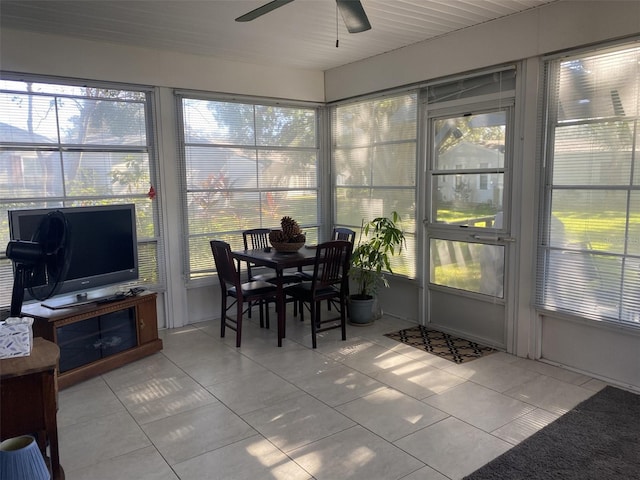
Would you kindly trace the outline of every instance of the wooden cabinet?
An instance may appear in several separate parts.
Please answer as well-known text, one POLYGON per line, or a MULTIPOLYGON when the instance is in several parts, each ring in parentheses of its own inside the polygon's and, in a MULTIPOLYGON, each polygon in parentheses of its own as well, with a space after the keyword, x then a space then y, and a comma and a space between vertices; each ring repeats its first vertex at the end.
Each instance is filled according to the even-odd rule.
POLYGON ((35 338, 31 355, 23 357, 0 359, 0 440, 22 435, 35 435, 41 450, 46 459, 46 448, 49 444, 50 455, 48 466, 53 480, 64 480, 64 473, 59 461, 57 425, 57 403, 56 370, 60 349, 54 344, 41 338, 35 338))
POLYGON ((158 295, 154 293, 147 293, 104 304, 92 304, 57 310, 51 310, 38 304, 26 305, 23 309, 23 315, 35 318, 33 328, 35 337, 42 337, 55 343, 60 347, 60 358, 58 374, 58 382, 61 389, 101 374, 143 357, 162 350, 162 341, 158 338, 156 300, 158 295))

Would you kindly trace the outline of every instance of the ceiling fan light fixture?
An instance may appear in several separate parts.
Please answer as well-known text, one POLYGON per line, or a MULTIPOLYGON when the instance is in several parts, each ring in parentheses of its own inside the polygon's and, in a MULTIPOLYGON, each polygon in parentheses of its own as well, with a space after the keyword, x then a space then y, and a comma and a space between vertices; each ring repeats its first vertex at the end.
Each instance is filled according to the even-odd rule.
POLYGON ((336 0, 341 15, 349 33, 359 33, 371 29, 370 23, 362 5, 359 0, 336 0))

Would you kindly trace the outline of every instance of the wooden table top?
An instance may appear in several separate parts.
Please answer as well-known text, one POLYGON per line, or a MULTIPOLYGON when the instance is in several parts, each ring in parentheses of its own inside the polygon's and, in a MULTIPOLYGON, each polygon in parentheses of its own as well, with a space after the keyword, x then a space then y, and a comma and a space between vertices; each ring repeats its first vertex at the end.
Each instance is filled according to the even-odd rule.
POLYGON ((56 368, 59 359, 60 351, 58 346, 54 343, 39 337, 35 337, 32 350, 31 355, 27 356, 0 359, 0 378, 4 379, 32 374, 49 370, 56 368))

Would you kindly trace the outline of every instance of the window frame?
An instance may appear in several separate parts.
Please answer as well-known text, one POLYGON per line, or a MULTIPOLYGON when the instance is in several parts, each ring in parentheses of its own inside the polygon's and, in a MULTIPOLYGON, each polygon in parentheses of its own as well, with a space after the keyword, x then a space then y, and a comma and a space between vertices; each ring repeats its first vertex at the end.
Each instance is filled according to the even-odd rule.
MULTIPOLYGON (((145 144, 129 145, 114 143, 83 143, 79 144, 62 142, 60 133, 54 142, 22 141, 6 141, 0 143, 0 151, 34 151, 47 152, 59 155, 82 153, 114 155, 126 153, 145 155, 147 159, 149 186, 154 188, 156 195, 158 188, 158 156, 157 133, 155 123, 155 89, 149 86, 40 75, 28 75, 2 71, 0 75, 2 81, 52 85, 52 91, 58 86, 64 87, 112 90, 142 94, 143 99, 136 100, 118 99, 113 101, 118 101, 142 104, 144 112, 145 144)), ((149 235, 150 228, 143 234, 138 220, 137 242, 141 277, 137 282, 129 282, 137 286, 143 285, 156 291, 164 291, 166 287, 166 268, 163 260, 164 256, 160 205, 158 201, 153 199, 149 190, 119 194, 73 194, 66 186, 68 181, 63 172, 61 193, 40 197, 28 196, 6 197, 2 199, 2 205, 22 204, 24 208, 56 206, 97 205, 103 203, 137 203, 147 201, 151 202, 149 227, 153 229, 153 234, 149 235), (150 272, 149 282, 145 280, 142 275, 145 271, 150 272), (147 258, 140 256, 141 252, 148 252, 147 258)), ((0 298, 0 304, 8 304, 10 300, 11 283, 13 282, 13 269, 11 263, 7 258, 4 244, 0 253, 0 261, 2 265, 0 272, 0 283, 8 293, 0 298)), ((40 97, 49 97, 67 99, 96 99, 113 100, 107 97, 94 97, 77 93, 58 93, 21 91, 9 88, 2 88, 3 92, 40 97)), ((56 126, 58 134, 62 128, 58 123, 56 126)), ((6 226, 7 218, 1 220, 6 226)))
MULTIPOLYGON (((375 199, 375 191, 405 191, 413 198, 413 206, 407 210, 413 211, 413 217, 398 211, 401 216, 401 224, 407 241, 400 255, 394 255, 391 259, 393 275, 414 280, 418 277, 418 241, 417 222, 418 182, 420 178, 419 152, 423 139, 420 134, 421 127, 420 114, 420 93, 418 89, 411 89, 384 93, 332 104, 328 106, 330 123, 330 172, 332 207, 331 215, 333 226, 350 228, 356 231, 356 246, 359 239, 362 223, 374 219, 370 217, 378 215, 390 216, 392 210, 385 206, 382 212, 376 210, 374 205, 362 206, 363 211, 369 210, 369 217, 365 218, 358 218, 359 224, 342 221, 338 213, 339 208, 338 195, 339 190, 356 192, 362 190, 367 192, 366 196, 358 197, 364 200, 375 199), (380 102, 403 97, 412 98, 415 115, 415 130, 412 138, 392 138, 386 141, 378 141, 337 145, 336 139, 337 133, 336 117, 339 109, 343 107, 348 108, 361 104, 380 102), (397 145, 409 145, 413 143, 413 184, 400 185, 379 183, 375 178, 361 184, 354 183, 347 185, 341 184, 337 178, 339 174, 336 162, 336 151, 341 150, 345 151, 366 148, 372 149, 397 145), (403 265, 407 272, 401 273, 397 265, 403 265)), ((371 171, 376 170, 372 162, 371 171)))
MULTIPOLYGON (((640 288, 640 283, 629 284, 626 276, 629 270, 640 264, 640 253, 628 252, 628 243, 630 219, 634 212, 632 205, 632 194, 640 195, 640 184, 634 184, 634 169, 637 178, 640 165, 640 147, 636 144, 640 138, 640 111, 630 114, 605 114, 604 109, 589 117, 580 117, 562 121, 558 115, 560 96, 573 92, 560 92, 561 64, 597 58, 630 50, 640 51, 640 40, 630 42, 604 45, 594 48, 581 49, 544 58, 543 73, 544 93, 539 121, 539 142, 541 147, 539 165, 542 182, 540 186, 539 225, 536 259, 535 307, 537 311, 571 319, 578 319, 593 324, 603 324, 625 329, 640 329, 640 299, 630 303, 624 289, 640 288), (562 127, 593 125, 602 125, 629 122, 633 124, 635 135, 630 152, 631 167, 627 184, 617 183, 554 184, 556 134, 562 127), (561 245, 557 244, 558 234, 553 231, 558 228, 558 222, 553 217, 553 202, 554 192, 585 192, 621 192, 626 195, 625 208, 625 246, 622 252, 594 247, 591 242, 587 244, 571 242, 561 245), (605 292, 603 297, 618 298, 616 309, 607 306, 607 302, 596 298, 590 307, 569 306, 569 302, 577 306, 580 299, 572 298, 571 284, 575 290, 585 289, 579 270, 586 268, 595 268, 596 274, 600 276, 598 264, 620 261, 620 275, 607 273, 596 281, 614 288, 605 292), (553 270, 554 266, 561 264, 559 257, 570 259, 565 265, 569 268, 553 270), (552 277, 560 275, 567 275, 566 280, 554 284, 552 277), (551 296, 552 288, 560 292, 555 303, 551 296), (624 318, 630 309, 629 318, 624 318), (617 311, 615 315, 610 314, 613 310, 617 311), (637 314, 633 318, 634 307, 637 314)), ((636 72, 636 92, 640 92, 640 75, 636 72)), ((603 150, 611 156, 618 150, 603 150)), ((588 160, 584 160, 583 168, 589 167, 588 160)))
MULTIPOLYGON (((256 153, 276 150, 286 152, 315 152, 316 162, 316 187, 301 189, 307 191, 316 191, 315 222, 299 222, 307 238, 307 243, 316 243, 323 224, 323 193, 322 186, 323 144, 322 140, 323 124, 322 105, 317 103, 237 95, 227 95, 196 91, 174 90, 177 118, 177 139, 181 175, 180 184, 180 193, 184 238, 182 255, 185 281, 187 286, 197 286, 210 283, 216 271, 210 251, 202 252, 198 258, 190 243, 197 238, 201 242, 216 238, 228 241, 234 250, 242 248, 242 230, 249 228, 278 228, 280 223, 280 218, 265 218, 259 215, 259 224, 249 222, 244 226, 235 226, 223 231, 209 230, 195 233, 191 232, 190 224, 189 197, 195 190, 189 187, 189 175, 187 161, 187 148, 196 145, 202 145, 211 148, 222 148, 237 147, 255 151, 256 153), (286 109, 307 109, 315 112, 315 145, 311 147, 286 147, 279 145, 260 145, 256 143, 257 128, 253 136, 254 144, 195 143, 186 141, 186 135, 184 100, 191 100, 207 102, 217 102, 250 106, 254 108, 254 121, 256 107, 270 107, 286 109), (206 266, 195 270, 192 266, 193 260, 204 261, 206 266)), ((302 190, 294 188, 258 188, 227 189, 232 193, 254 193, 259 195, 258 205, 263 205, 262 197, 268 193, 281 193, 302 190)), ((200 191, 214 193, 219 190, 212 188, 200 191)), ((256 221, 252 216, 244 219, 252 222, 256 221)))

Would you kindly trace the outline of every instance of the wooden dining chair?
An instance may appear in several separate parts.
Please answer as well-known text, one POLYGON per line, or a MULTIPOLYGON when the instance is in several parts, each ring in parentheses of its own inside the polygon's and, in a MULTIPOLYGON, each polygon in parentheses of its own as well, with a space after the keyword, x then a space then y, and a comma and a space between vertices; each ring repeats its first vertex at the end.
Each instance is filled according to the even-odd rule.
MULTIPOLYGON (((254 305, 258 305, 260 309, 260 321, 262 326, 268 300, 276 302, 277 289, 276 285, 262 281, 241 282, 240 275, 232 256, 230 245, 223 241, 211 240, 210 244, 214 259, 221 289, 221 337, 225 337, 225 331, 227 327, 236 332, 236 348, 241 346, 242 322, 244 313, 254 305), (236 306, 235 319, 231 314, 231 309, 236 306), (234 300, 228 305, 229 298, 234 300)), ((266 314, 268 324, 268 308, 266 314)))
POLYGON ((332 240, 343 240, 348 241, 353 244, 355 240, 356 232, 351 229, 343 227, 334 227, 332 234, 332 240))
MULTIPOLYGON (((297 276, 295 272, 289 273, 284 273, 280 278, 274 272, 259 266, 252 265, 250 262, 246 262, 247 275, 248 281, 261 281, 271 283, 276 285, 280 282, 284 285, 288 285, 301 282, 301 278, 297 276)), ((255 228, 242 231, 244 248, 245 250, 269 248, 271 245, 269 239, 270 228, 255 228)), ((268 315, 261 318, 260 326, 270 328, 268 315)), ((297 316, 298 306, 294 304, 294 316, 297 316)), ((250 307, 248 313, 249 319, 251 316, 251 308, 250 307)), ((268 304, 264 307, 268 308, 268 304)))
POLYGON ((350 266, 351 254, 353 246, 351 242, 343 240, 335 240, 322 243, 317 246, 314 268, 311 281, 292 285, 285 289, 286 294, 295 300, 301 302, 300 315, 303 321, 305 307, 309 310, 311 318, 312 344, 313 348, 317 348, 316 333, 341 327, 342 333, 342 340, 346 340, 346 326, 348 291, 348 273, 350 266), (336 309, 336 315, 322 319, 320 306, 321 302, 326 300, 331 302, 336 309))
MULTIPOLYGON (((349 241, 352 245, 354 244, 356 232, 351 229, 343 227, 334 227, 331 236, 331 240, 342 240, 349 241)), ((309 269, 302 269, 298 272, 298 276, 304 280, 308 281, 312 278, 313 271, 309 269)))

